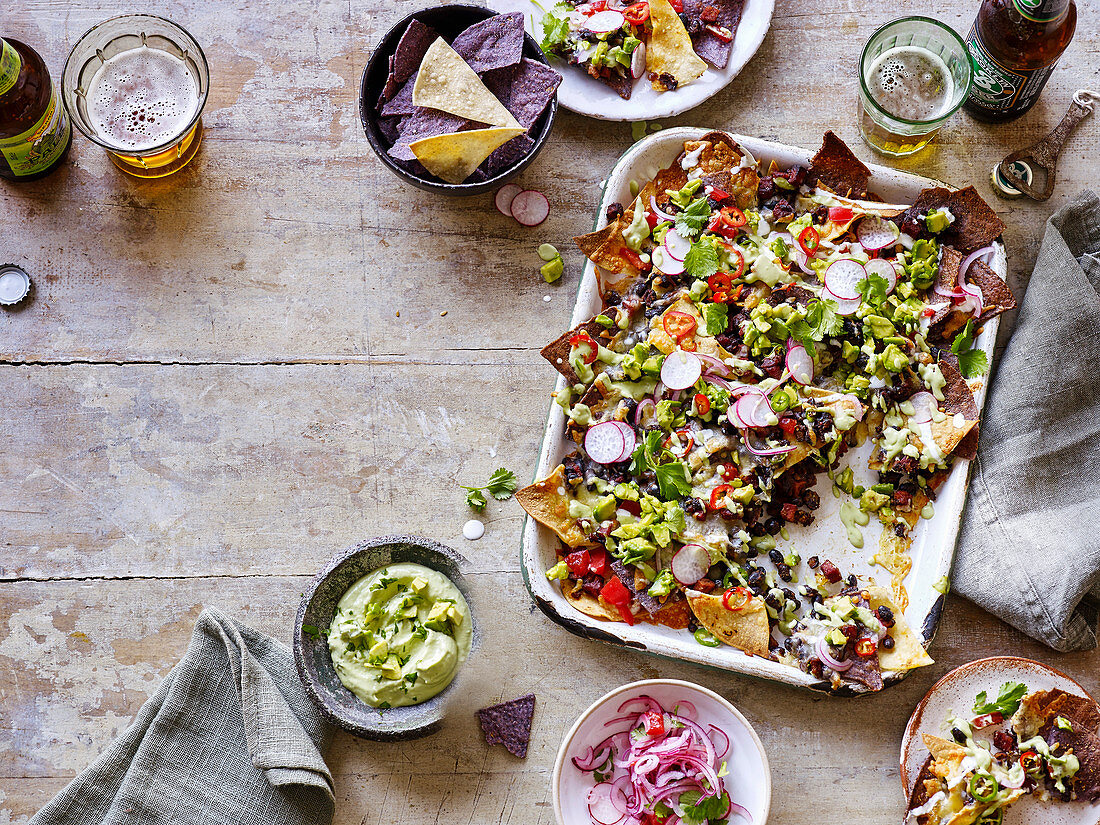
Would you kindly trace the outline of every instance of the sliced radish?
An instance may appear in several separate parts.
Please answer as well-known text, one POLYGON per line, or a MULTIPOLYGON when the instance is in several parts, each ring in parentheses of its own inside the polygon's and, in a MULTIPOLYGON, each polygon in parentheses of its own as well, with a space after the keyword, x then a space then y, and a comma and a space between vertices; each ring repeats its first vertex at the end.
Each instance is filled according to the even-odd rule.
POLYGON ((676 275, 684 272, 685 268, 684 262, 675 258, 669 253, 667 248, 663 246, 654 248, 653 261, 653 265, 663 273, 670 275, 676 275))
POLYGON ((640 42, 636 47, 631 56, 631 74, 634 79, 638 79, 645 73, 646 61, 646 47, 644 42, 640 42))
POLYGON ((671 390, 682 390, 692 386, 698 381, 702 372, 702 361, 693 353, 675 350, 665 358, 661 371, 661 381, 671 390))
POLYGON ((616 462, 626 460, 633 452, 637 443, 637 438, 634 429, 624 422, 620 421, 612 421, 612 423, 618 427, 622 433, 624 440, 624 446, 622 452, 616 462))
POLYGON ((891 293, 895 289, 897 278, 897 270, 895 265, 892 261, 880 258, 876 258, 869 261, 864 267, 868 275, 873 274, 877 275, 885 279, 888 283, 887 294, 891 293))
POLYGON ((608 782, 601 782, 589 790, 588 797, 588 809, 591 819, 598 825, 616 825, 625 818, 626 814, 619 811, 611 801, 612 783, 608 782))
POLYGON ((678 582, 684 585, 693 585, 705 576, 711 566, 710 553, 700 544, 686 544, 674 555, 671 561, 671 572, 678 582))
POLYGON ((789 349, 786 358, 786 366, 793 380, 803 386, 810 384, 813 379, 814 371, 814 362, 803 345, 795 345, 789 349))
POLYGON ((512 218, 511 205, 514 199, 522 190, 520 186, 513 184, 507 184, 496 192, 495 201, 495 206, 502 214, 512 218))
POLYGON ((550 211, 549 203, 545 195, 535 190, 523 190, 514 196, 510 204, 511 215, 521 224, 528 227, 534 227, 546 220, 550 211))
POLYGON ((736 415, 747 427, 758 428, 770 426, 772 418, 774 414, 766 396, 761 391, 743 394, 736 403, 736 415))
POLYGON ((857 285, 866 278, 866 271, 862 263, 852 258, 840 258, 832 263, 825 272, 825 286, 834 295, 845 300, 857 300, 861 297, 857 285))
POLYGON ((691 242, 683 237, 674 229, 670 229, 666 234, 663 242, 668 254, 677 261, 684 261, 691 248, 691 242))
POLYGON ((624 431, 617 426, 615 422, 610 421, 594 425, 588 429, 584 441, 584 449, 590 459, 598 464, 610 464, 620 461, 624 451, 625 443, 624 431))
POLYGON ((595 13, 586 19, 583 24, 585 30, 598 34, 605 34, 613 32, 623 27, 625 23, 625 17, 621 12, 613 10, 608 10, 595 13))
POLYGON ((837 314, 843 316, 849 316, 855 313, 859 308, 862 302, 860 298, 852 299, 843 299, 835 295, 827 287, 823 289, 821 299, 832 301, 838 305, 837 314))
POLYGON ((913 406, 915 411, 911 418, 913 422, 919 424, 931 422, 933 417, 934 412, 938 410, 938 404, 936 399, 932 393, 926 391, 922 391, 914 394, 907 401, 913 406))
POLYGON ((878 250, 895 243, 900 237, 900 230, 894 222, 875 215, 870 215, 863 218, 856 227, 856 236, 863 247, 868 250, 878 250))

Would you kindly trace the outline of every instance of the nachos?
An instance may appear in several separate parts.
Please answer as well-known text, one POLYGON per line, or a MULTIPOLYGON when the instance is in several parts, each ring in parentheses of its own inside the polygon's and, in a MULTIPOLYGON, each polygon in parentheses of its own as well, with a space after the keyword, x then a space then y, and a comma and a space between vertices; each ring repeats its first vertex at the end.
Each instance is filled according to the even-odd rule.
POLYGON ((759 164, 726 133, 714 132, 686 142, 678 159, 642 187, 633 203, 612 206, 607 226, 576 240, 597 268, 603 312, 548 344, 542 353, 567 382, 557 394, 575 448, 549 476, 516 493, 524 509, 561 538, 559 561, 548 573, 575 607, 590 616, 629 623, 651 622, 692 632, 701 644, 727 645, 803 669, 833 689, 878 690, 887 676, 932 662, 904 618, 909 538, 958 456, 972 456, 979 418, 968 380, 985 370, 985 354, 970 346, 983 320, 1013 305, 1011 294, 989 267, 970 280, 1002 226, 990 208, 966 191, 927 190, 915 206, 884 204, 867 192, 871 174, 831 132, 808 168, 759 164), (829 560, 780 550, 776 541, 815 521, 822 495, 814 488, 822 477, 845 500, 839 515, 854 546, 863 547, 860 526, 877 517, 884 526, 880 547, 865 549, 889 574, 888 587, 843 572, 829 560), (875 484, 857 486, 844 454, 870 439, 875 484))
POLYGON ((1007 682, 992 702, 984 691, 977 696, 970 716, 949 715, 943 724, 946 738, 925 734, 922 741, 929 752, 910 794, 906 822, 924 825, 999 825, 1009 805, 1028 794, 1050 802, 1097 801, 1100 797, 1100 709, 1093 700, 1057 689, 1030 692, 1023 683, 1007 682))
POLYGON ((745 0, 641 0, 631 3, 620 0, 591 0, 584 2, 565 0, 544 11, 541 22, 541 47, 548 56, 556 57, 580 68, 593 78, 607 85, 624 99, 630 99, 636 81, 646 77, 656 91, 673 91, 700 78, 709 66, 720 69, 727 65, 745 0))

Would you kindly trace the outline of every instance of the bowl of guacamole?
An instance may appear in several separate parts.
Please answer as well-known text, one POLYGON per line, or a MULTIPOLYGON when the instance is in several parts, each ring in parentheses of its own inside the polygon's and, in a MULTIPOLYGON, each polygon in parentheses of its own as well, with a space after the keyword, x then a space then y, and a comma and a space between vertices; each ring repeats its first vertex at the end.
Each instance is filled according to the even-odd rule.
POLYGON ((425 538, 413 536, 387 536, 364 541, 338 554, 324 567, 303 597, 297 616, 294 641, 295 662, 308 693, 328 720, 355 735, 376 740, 408 739, 433 733, 442 722, 449 693, 476 644, 476 631, 469 596, 461 569, 466 560, 451 548, 425 538))

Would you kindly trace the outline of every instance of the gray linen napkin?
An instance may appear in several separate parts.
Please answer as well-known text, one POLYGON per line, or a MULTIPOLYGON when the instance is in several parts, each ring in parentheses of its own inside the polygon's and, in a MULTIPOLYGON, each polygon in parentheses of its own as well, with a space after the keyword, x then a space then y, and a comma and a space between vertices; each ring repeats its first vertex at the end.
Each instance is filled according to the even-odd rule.
POLYGON ((997 368, 981 423, 980 443, 952 576, 955 590, 1028 635, 1060 651, 1096 648, 1096 626, 1100 604, 1100 199, 1088 189, 1050 218, 1014 331, 997 368))
POLYGON ((286 646, 209 608, 200 615, 186 655, 140 711, 131 726, 71 784, 30 820, 30 825, 154 825, 161 822, 182 825, 330 825, 334 811, 332 779, 321 755, 330 733, 314 709, 299 680, 291 652, 286 646))

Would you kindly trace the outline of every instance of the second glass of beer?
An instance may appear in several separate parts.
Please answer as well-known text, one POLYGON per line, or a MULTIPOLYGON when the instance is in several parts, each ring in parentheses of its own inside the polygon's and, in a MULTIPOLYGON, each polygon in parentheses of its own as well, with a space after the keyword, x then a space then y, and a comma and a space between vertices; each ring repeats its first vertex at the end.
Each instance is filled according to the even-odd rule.
POLYGON ((904 156, 914 153, 929 143, 941 127, 958 109, 968 93, 972 79, 972 69, 964 42, 951 28, 932 18, 914 16, 895 20, 884 25, 871 36, 861 55, 859 66, 859 114, 861 135, 872 148, 891 156, 904 156))
POLYGON ((73 48, 62 74, 62 97, 74 124, 90 140, 107 150, 113 163, 128 174, 144 178, 166 177, 187 165, 198 150, 202 134, 201 114, 209 91, 209 69, 203 50, 186 30, 166 19, 144 14, 119 16, 105 21, 86 32, 73 48))

